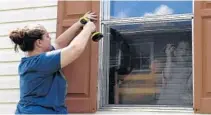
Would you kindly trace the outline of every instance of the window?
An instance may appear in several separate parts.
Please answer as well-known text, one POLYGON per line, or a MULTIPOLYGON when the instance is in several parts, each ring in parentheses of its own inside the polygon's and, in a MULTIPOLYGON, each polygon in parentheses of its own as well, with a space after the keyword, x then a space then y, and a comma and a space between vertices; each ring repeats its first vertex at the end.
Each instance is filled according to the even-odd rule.
POLYGON ((192 107, 193 100, 192 75, 192 1, 185 2, 185 1, 174 2, 166 1, 167 2, 152 1, 148 2, 140 1, 129 2, 113 1, 110 4, 110 15, 102 20, 102 31, 105 36, 102 42, 100 51, 102 51, 101 58, 101 83, 102 87, 101 98, 101 106, 112 105, 114 104, 118 106, 125 105, 137 105, 144 106, 148 105, 153 106, 173 106, 192 107), (142 4, 148 5, 147 7, 142 4))
POLYGON ((119 18, 138 17, 151 16, 158 15, 166 15, 177 14, 181 14, 192 13, 192 1, 111 1, 110 6, 110 13, 111 19, 114 18, 119 18))

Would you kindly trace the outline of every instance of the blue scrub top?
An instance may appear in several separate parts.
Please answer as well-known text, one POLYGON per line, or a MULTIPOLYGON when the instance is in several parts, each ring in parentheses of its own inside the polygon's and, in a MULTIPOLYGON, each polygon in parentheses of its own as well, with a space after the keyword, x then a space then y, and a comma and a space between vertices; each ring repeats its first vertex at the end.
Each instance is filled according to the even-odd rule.
POLYGON ((67 87, 67 83, 62 73, 60 72, 61 68, 60 57, 61 59, 61 51, 59 50, 54 50, 49 52, 43 53, 39 55, 28 57, 26 57, 22 58, 19 66, 20 84, 20 100, 18 104, 17 105, 16 114, 68 114, 67 109, 65 103, 66 91, 67 87))

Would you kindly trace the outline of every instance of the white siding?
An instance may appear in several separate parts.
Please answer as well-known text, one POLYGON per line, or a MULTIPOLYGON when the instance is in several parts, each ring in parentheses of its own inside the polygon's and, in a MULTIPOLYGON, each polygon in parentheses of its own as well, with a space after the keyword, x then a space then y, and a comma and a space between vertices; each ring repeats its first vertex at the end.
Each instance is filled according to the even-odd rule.
MULTIPOLYGON (((10 39, 9 39, 7 35, 3 35, 5 36, 0 36, 0 40, 4 42, 0 42, 0 49, 12 49, 14 47, 14 43, 13 45, 10 39)), ((53 25, 49 24, 49 28, 48 26, 49 21, 50 22, 49 20, 48 23, 44 23, 46 28, 47 28, 48 31, 51 30, 51 28, 50 30, 51 26, 55 26, 54 25, 56 22, 55 21, 51 24, 53 25)), ((55 33, 56 29, 53 27, 52 27, 52 31, 53 30, 50 34, 51 37, 54 38, 56 37, 56 31, 55 33)), ((2 32, 0 31, 0 33, 4 33, 2 32)), ((43 22, 45 22, 44 20, 43 22)), ((0 57, 1 59, 1 55, 0 57)))
MULTIPOLYGON (((4 37, 6 36, 7 38, 8 33, 15 28, 19 27, 23 27, 25 25, 33 23, 38 23, 44 25, 49 32, 54 32, 56 31, 56 27, 55 23, 56 25, 56 19, 54 18, 50 18, 52 19, 39 20, 27 21, 29 20, 25 21, 20 21, 16 23, 12 22, 8 22, 2 23, 0 21, 0 37, 4 37)), ((26 14, 29 15, 33 15, 31 14, 26 14)))
POLYGON ((0 114, 5 113, 13 114, 15 110, 16 106, 17 101, 18 103, 19 97, 19 77, 17 73, 17 69, 19 62, 21 58, 24 54, 23 52, 15 53, 13 49, 13 45, 9 38, 8 37, 8 33, 13 29, 18 27, 22 27, 25 25, 29 24, 38 23, 44 25, 48 31, 49 31, 52 38, 55 38, 56 34, 56 29, 57 7, 57 1, 55 0, 44 0, 32 1, 26 0, 10 1, 2 0, 4 1, 0 1, 0 40, 1 40, 0 45, 0 114))

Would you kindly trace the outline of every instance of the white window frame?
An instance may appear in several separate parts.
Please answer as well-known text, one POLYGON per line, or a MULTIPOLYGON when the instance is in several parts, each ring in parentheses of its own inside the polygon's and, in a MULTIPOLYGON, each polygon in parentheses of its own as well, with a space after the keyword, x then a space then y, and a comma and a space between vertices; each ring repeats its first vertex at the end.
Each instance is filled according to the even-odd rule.
MULTIPOLYGON (((110 39, 108 35, 107 37, 108 31, 109 30, 104 30, 104 25, 107 24, 112 24, 131 23, 141 23, 150 22, 165 21, 170 21, 170 23, 172 19, 181 21, 182 20, 191 20, 193 19, 193 13, 195 12, 188 14, 177 14, 172 17, 172 15, 166 15, 164 19, 163 16, 149 17, 128 18, 122 19, 119 21, 121 19, 114 19, 110 20, 110 0, 101 0, 100 3, 100 30, 103 34, 105 39, 100 40, 99 45, 99 58, 98 63, 99 61, 98 68, 98 95, 97 102, 98 102, 97 106, 99 111, 103 110, 104 112, 105 110, 112 111, 118 111, 125 110, 134 112, 135 111, 162 111, 168 109, 166 110, 175 111, 186 111, 193 112, 192 108, 176 107, 167 107, 169 108, 163 107, 151 106, 131 105, 109 105, 108 102, 109 95, 108 97, 109 88, 108 90, 109 81, 108 77, 109 73, 109 56, 110 52, 109 51, 110 45, 109 43, 110 39)), ((192 27, 193 26, 193 21, 192 20, 192 27)), ((193 5, 194 7, 194 3, 193 1, 193 5)), ((193 31, 193 27, 192 28, 192 32, 193 31)), ((193 49, 192 52, 194 52, 193 49)), ((194 65, 193 68, 194 70, 194 65)))
MULTIPOLYGON (((146 42, 144 43, 138 43, 141 45, 142 44, 146 44, 150 46, 150 60, 151 62, 154 58, 154 43, 152 42, 146 42)), ((140 69, 135 69, 131 71, 133 72, 148 72, 151 70, 149 69, 144 69, 138 68, 140 69)), ((141 66, 141 61, 140 64, 141 66)))

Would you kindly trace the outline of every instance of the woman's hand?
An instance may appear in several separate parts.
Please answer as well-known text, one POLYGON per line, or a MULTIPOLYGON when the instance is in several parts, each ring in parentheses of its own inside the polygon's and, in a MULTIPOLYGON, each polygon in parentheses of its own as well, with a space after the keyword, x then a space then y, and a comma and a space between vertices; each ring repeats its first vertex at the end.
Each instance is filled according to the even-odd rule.
POLYGON ((87 29, 91 31, 91 33, 92 33, 96 31, 96 27, 94 23, 90 21, 88 21, 86 25, 85 24, 84 29, 87 29))
POLYGON ((97 15, 93 12, 90 11, 86 13, 83 17, 87 18, 91 21, 97 21, 97 15))
POLYGON ((167 57, 172 57, 173 55, 174 50, 175 52, 175 47, 171 44, 167 44, 165 52, 167 57))

